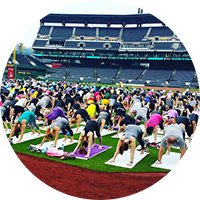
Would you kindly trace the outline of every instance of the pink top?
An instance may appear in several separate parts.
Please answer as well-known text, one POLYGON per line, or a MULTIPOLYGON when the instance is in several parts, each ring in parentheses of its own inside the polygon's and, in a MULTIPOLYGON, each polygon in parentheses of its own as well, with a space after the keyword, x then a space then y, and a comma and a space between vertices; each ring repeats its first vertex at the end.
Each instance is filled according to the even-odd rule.
POLYGON ((20 99, 22 95, 22 94, 21 94, 16 97, 20 99))
POLYGON ((154 113, 154 115, 153 113, 147 123, 147 128, 151 126, 154 128, 158 125, 159 125, 159 124, 162 120, 162 116, 159 114, 154 113))

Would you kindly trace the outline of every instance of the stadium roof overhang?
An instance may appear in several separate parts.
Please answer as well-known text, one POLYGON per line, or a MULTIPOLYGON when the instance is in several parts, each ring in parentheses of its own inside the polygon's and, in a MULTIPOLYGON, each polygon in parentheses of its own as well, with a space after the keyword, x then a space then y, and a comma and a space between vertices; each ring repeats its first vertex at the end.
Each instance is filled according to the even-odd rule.
POLYGON ((40 21, 42 24, 47 23, 60 23, 64 24, 69 23, 74 23, 101 24, 109 24, 107 23, 114 24, 142 24, 161 23, 163 24, 164 23, 151 14, 144 14, 124 15, 103 15, 97 14, 99 15, 93 14, 48 14, 48 15, 41 19, 40 21))

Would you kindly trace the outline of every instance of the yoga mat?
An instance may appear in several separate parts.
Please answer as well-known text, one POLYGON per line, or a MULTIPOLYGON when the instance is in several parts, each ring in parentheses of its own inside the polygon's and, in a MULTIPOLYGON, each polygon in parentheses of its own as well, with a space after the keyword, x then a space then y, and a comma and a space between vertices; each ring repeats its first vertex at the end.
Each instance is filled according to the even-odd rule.
MULTIPOLYGON (((154 134, 150 136, 147 136, 143 139, 148 139, 150 143, 153 143, 154 141, 154 134)), ((164 136, 158 135, 157 134, 156 143, 157 143, 161 142, 164 136)))
POLYGON ((123 133, 122 132, 118 134, 118 137, 117 134, 110 137, 120 139, 122 137, 123 133))
MULTIPOLYGON (((86 158, 85 155, 81 154, 78 154, 78 152, 79 150, 76 151, 75 154, 71 154, 74 155, 76 158, 88 160, 89 159, 107 150, 108 149, 113 148, 109 146, 106 146, 102 145, 102 149, 97 148, 99 147, 99 144, 96 144, 95 146, 91 148, 90 156, 86 158)), ((88 150, 88 146, 86 149, 88 150)))
MULTIPOLYGON (((101 133, 101 136, 105 136, 113 133, 117 131, 116 130, 110 131, 109 131, 105 129, 103 129, 101 133)), ((95 138, 97 138, 96 134, 95 133, 95 138)))
MULTIPOLYGON (((77 134, 81 132, 82 132, 85 127, 83 126, 79 126, 79 128, 77 134)), ((73 133, 75 134, 75 132, 77 128, 72 128, 73 133)))
POLYGON ((46 127, 41 128, 43 127, 39 127, 40 130, 45 130, 46 131, 48 126, 44 126, 46 127))
POLYGON ((7 134, 5 135, 10 134, 11 130, 12 129, 8 129, 6 132, 4 129, 4 133, 7 134))
POLYGON ((143 133, 145 130, 145 126, 142 124, 138 126, 142 129, 143 133))
POLYGON ((133 163, 132 166, 129 166, 126 164, 130 163, 130 148, 129 150, 124 152, 123 155, 118 154, 116 158, 115 162, 111 163, 108 161, 112 160, 112 158, 106 162, 104 163, 106 164, 120 167, 127 168, 131 169, 132 168, 144 158, 149 154, 145 152, 145 153, 141 155, 140 152, 140 151, 135 150, 133 163))
POLYGON ((86 125, 86 122, 84 121, 79 124, 81 125, 86 125))
MULTIPOLYGON (((66 146, 76 143, 78 143, 78 140, 73 140, 73 142, 71 143, 69 143, 70 139, 69 137, 65 142, 63 142, 64 138, 59 139, 57 141, 57 145, 56 146, 57 148, 61 148, 64 143, 64 146, 66 146)), ((50 145, 54 145, 54 140, 47 142, 45 142, 42 146, 38 146, 41 144, 35 145, 30 145, 32 146, 42 150, 43 149, 47 147, 48 148, 52 146, 50 145)))
MULTIPOLYGON (((80 126, 78 130, 78 133, 82 132, 82 131, 84 128, 84 126, 80 126)), ((40 130, 45 130, 46 131, 48 126, 46 126, 43 128, 40 127, 40 130)), ((75 134, 76 128, 72 128, 73 133, 75 134)))
POLYGON ((164 154, 162 158, 162 164, 156 164, 157 161, 153 164, 151 166, 156 168, 167 169, 172 170, 176 165, 179 162, 180 158, 180 153, 170 152, 170 155, 164 154))
MULTIPOLYGON (((35 134, 31 135, 33 133, 31 132, 28 133, 26 133, 24 134, 22 139, 20 143, 34 139, 39 138, 44 136, 46 135, 41 133, 38 137, 38 133, 36 131, 35 134)), ((20 137, 20 134, 18 138, 15 137, 17 136, 10 137, 13 138, 13 142, 12 140, 13 144, 16 144, 20 137)))
POLYGON ((40 120, 36 120, 36 124, 39 125, 37 124, 43 125, 44 123, 44 121, 42 120, 38 121, 40 120))

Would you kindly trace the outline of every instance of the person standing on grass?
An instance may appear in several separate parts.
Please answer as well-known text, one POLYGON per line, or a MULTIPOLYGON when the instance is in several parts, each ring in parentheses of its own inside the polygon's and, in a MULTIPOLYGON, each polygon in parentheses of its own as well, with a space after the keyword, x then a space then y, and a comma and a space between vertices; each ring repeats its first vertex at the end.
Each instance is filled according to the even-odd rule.
POLYGON ((143 134, 141 129, 139 126, 132 124, 134 125, 130 124, 132 125, 127 125, 125 129, 124 128, 124 133, 122 137, 119 140, 117 145, 116 150, 112 159, 112 160, 108 161, 111 163, 115 162, 116 158, 119 152, 122 156, 125 150, 126 152, 129 148, 129 146, 131 147, 130 156, 130 162, 126 165, 131 166, 132 166, 134 158, 134 156, 136 145, 136 140, 138 141, 142 148, 140 154, 144 154, 145 149, 144 142, 142 138, 142 134, 143 134))
POLYGON ((36 123, 35 114, 33 112, 29 111, 25 111, 18 119, 13 128, 11 131, 9 138, 9 141, 13 135, 13 134, 18 138, 20 131, 21 133, 20 139, 16 142, 18 143, 21 142, 21 141, 23 137, 26 125, 29 124, 33 132, 32 134, 35 134, 35 132, 34 128, 35 126, 38 131, 38 137, 41 134, 38 126, 36 123))
POLYGON ((157 164, 162 164, 162 159, 163 153, 166 147, 167 147, 167 153, 165 154, 169 155, 170 154, 171 146, 178 146, 180 149, 181 154, 180 159, 182 158, 186 151, 185 135, 185 131, 183 126, 180 124, 181 125, 175 124, 171 124, 166 127, 164 131, 165 137, 162 139, 161 144, 158 155, 158 159, 156 163, 157 164))
POLYGON ((92 120, 88 122, 85 127, 81 134, 80 134, 78 143, 76 147, 72 153, 73 155, 79 149, 79 154, 83 154, 86 156, 84 157, 89 157, 91 152, 91 148, 95 146, 95 142, 94 133, 95 132, 99 140, 100 145, 99 148, 100 150, 102 147, 102 138, 100 134, 100 128, 99 123, 94 120, 92 120), (79 148, 79 147, 81 144, 82 141, 82 146, 79 148), (88 150, 86 150, 86 148, 88 145, 88 150), (93 142, 93 146, 92 144, 93 142))

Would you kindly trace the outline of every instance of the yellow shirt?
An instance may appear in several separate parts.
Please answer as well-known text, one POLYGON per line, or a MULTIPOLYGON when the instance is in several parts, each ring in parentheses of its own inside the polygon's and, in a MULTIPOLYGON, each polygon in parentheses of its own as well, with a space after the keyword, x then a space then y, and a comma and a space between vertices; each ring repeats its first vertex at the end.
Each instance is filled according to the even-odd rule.
POLYGON ((96 105, 95 104, 91 104, 86 110, 88 113, 88 114, 90 117, 91 119, 94 115, 96 110, 96 105))

